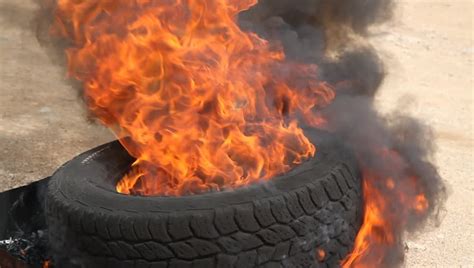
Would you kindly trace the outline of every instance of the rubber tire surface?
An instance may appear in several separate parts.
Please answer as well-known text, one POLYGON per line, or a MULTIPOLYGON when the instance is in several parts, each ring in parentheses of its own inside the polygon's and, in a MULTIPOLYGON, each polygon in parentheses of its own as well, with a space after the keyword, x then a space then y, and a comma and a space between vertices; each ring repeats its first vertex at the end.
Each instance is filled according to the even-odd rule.
POLYGON ((151 197, 129 196, 116 193, 114 185, 128 169, 133 160, 117 141, 98 147, 80 155, 64 165, 52 176, 46 198, 46 207, 51 249, 57 267, 236 267, 337 267, 340 261, 350 250, 361 223, 362 209, 361 177, 356 160, 350 150, 326 132, 313 130, 304 132, 317 147, 316 156, 283 175, 268 181, 233 190, 191 196, 173 197, 151 197), (320 249, 325 253, 317 256, 320 249))

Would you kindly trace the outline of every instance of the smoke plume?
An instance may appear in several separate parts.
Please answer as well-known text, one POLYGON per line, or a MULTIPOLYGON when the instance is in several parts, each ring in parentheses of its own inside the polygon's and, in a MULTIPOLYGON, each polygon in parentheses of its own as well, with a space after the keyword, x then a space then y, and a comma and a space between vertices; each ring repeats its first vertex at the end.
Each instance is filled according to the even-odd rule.
MULTIPOLYGON (((403 236, 406 230, 412 232, 421 228, 432 215, 436 217, 445 200, 445 189, 442 179, 433 163, 434 139, 429 127, 415 118, 399 112, 383 116, 374 104, 374 98, 380 89, 386 73, 382 61, 368 39, 370 27, 391 19, 393 15, 394 1, 388 0, 370 0, 366 1, 352 0, 298 0, 294 1, 280 0, 264 0, 240 16, 240 22, 243 28, 255 31, 261 35, 282 45, 288 57, 305 62, 316 63, 320 69, 321 78, 335 87, 336 97, 330 105, 324 108, 323 113, 327 121, 327 128, 351 146, 354 150, 364 171, 371 174, 365 174, 364 178, 372 182, 380 193, 389 197, 393 194, 383 186, 386 178, 394 179, 398 192, 410 193, 419 187, 427 197, 428 211, 422 214, 410 213, 397 208, 397 198, 390 199, 393 214, 385 216, 393 223, 393 231, 397 241, 392 245, 377 245, 387 248, 379 267, 398 266, 403 262, 403 236), (391 152, 392 157, 384 157, 382 151, 391 152)), ((346 260, 345 265, 354 266, 374 263, 370 253, 351 262, 346 260)))

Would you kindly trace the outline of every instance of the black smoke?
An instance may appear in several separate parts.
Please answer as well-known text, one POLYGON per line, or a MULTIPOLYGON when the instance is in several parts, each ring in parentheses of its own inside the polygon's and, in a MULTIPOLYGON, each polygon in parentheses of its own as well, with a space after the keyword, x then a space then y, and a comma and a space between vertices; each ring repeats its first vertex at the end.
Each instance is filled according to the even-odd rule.
MULTIPOLYGON (((427 213, 422 215, 407 215, 405 223, 395 227, 397 244, 387 250, 392 251, 383 259, 383 267, 400 265, 403 261, 403 238, 405 231, 413 232, 419 230, 431 219, 436 219, 439 211, 443 206, 446 196, 444 183, 433 163, 433 157, 435 150, 434 138, 429 126, 415 118, 403 113, 403 106, 397 112, 383 116, 377 109, 374 99, 380 89, 386 74, 382 60, 368 39, 371 27, 389 20, 393 17, 394 1, 386 0, 262 0, 257 5, 243 13, 239 17, 242 28, 256 32, 260 35, 283 47, 289 60, 311 63, 319 65, 320 78, 332 84, 336 92, 336 97, 332 103, 321 111, 327 119, 327 128, 347 143, 354 149, 363 168, 371 171, 377 179, 389 177, 394 178, 399 185, 406 185, 408 176, 417 176, 416 183, 423 191, 428 201, 429 207, 427 213), (394 166, 379 155, 381 147, 397 153, 397 162, 402 164, 394 166)), ((414 190, 404 186, 399 190, 409 192, 414 190)), ((397 204, 393 204, 395 213, 397 204)), ((379 189, 383 192, 388 190, 379 189)))

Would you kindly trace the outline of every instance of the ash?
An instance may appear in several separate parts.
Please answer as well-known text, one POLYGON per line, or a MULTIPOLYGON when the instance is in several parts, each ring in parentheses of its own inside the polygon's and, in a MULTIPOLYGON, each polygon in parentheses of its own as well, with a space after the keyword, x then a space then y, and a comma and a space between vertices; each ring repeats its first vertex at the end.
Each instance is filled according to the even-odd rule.
POLYGON ((23 234, 16 237, 5 240, 0 240, 0 250, 2 250, 9 254, 11 257, 24 262, 31 265, 41 267, 44 261, 49 259, 47 252, 48 245, 46 232, 43 230, 39 230, 29 234, 23 234))

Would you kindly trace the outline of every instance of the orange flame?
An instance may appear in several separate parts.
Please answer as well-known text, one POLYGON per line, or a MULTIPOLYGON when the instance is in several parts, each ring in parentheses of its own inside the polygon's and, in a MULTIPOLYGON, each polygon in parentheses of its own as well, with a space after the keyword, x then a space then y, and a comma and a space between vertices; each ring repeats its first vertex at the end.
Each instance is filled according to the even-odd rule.
POLYGON ((326 255, 326 253, 323 249, 319 248, 317 249, 316 250, 316 259, 320 262, 321 262, 325 259, 326 255))
POLYGON ((42 268, 51 268, 52 267, 51 262, 50 260, 47 260, 43 262, 42 268))
POLYGON ((124 194, 157 195, 174 195, 241 186, 260 179, 266 179, 283 172, 315 154, 315 148, 304 135, 295 118, 302 117, 316 125, 325 121, 314 114, 314 108, 323 106, 333 99, 334 93, 328 85, 317 80, 317 66, 287 62, 280 46, 272 46, 254 33, 241 31, 236 22, 237 14, 255 4, 256 0, 237 1, 233 0, 102 0, 90 1, 58 0, 53 32, 72 41, 73 47, 67 50, 69 73, 84 83, 84 93, 90 110, 105 124, 112 128, 130 154, 137 158, 132 170, 117 184, 117 190, 124 194))
MULTIPOLYGON (((399 246, 401 241, 401 230, 404 230, 410 218, 424 215, 428 212, 429 204, 418 181, 420 179, 416 176, 401 176, 396 178, 396 181, 392 176, 382 180, 377 172, 365 169, 363 179, 364 205, 365 207, 362 227, 357 234, 353 250, 342 262, 342 268, 357 267, 386 267, 390 261, 391 257, 389 256, 395 247, 399 246)), ((402 165, 403 161, 395 151, 384 150, 380 155, 387 166, 396 170, 403 170, 402 165)))

